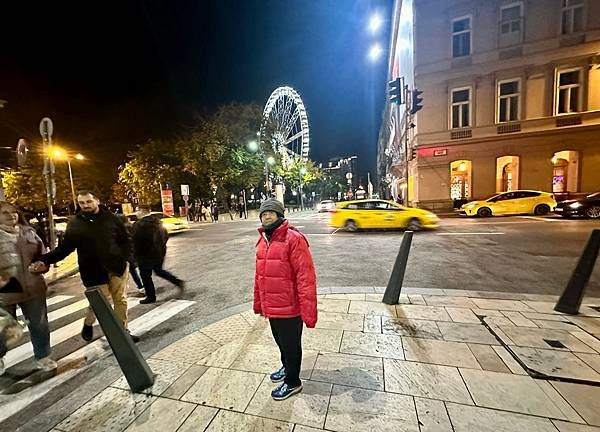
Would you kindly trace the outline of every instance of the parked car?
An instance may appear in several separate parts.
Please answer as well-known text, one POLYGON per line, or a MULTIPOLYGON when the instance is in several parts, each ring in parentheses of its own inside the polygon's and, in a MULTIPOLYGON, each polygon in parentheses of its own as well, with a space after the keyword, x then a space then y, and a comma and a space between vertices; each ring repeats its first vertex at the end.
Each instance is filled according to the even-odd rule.
MULTIPOLYGON (((189 223, 186 219, 168 215, 164 213, 160 212, 152 212, 149 214, 159 219, 160 219, 163 226, 167 231, 170 234, 190 229, 189 223)), ((131 223, 137 222, 138 218, 136 213, 126 214, 126 216, 131 223)))
POLYGON ((600 192, 596 192, 581 198, 559 202, 555 209, 555 213, 567 218, 574 217, 587 217, 593 219, 600 219, 600 192))
POLYGON ((426 210, 402 206, 391 201, 377 200, 369 199, 371 200, 357 200, 338 203, 335 209, 328 211, 331 215, 329 223, 331 227, 338 228, 344 228, 348 231, 355 231, 359 229, 382 228, 403 228, 415 231, 427 228, 431 229, 437 227, 439 219, 436 215, 426 210))
POLYGON ((541 191, 525 190, 516 190, 495 195, 485 200, 468 202, 461 207, 461 213, 470 216, 488 217, 493 216, 524 214, 545 215, 553 211, 557 204, 553 194, 541 191))
POLYGON ((323 200, 317 204, 317 208, 318 212, 326 212, 335 208, 335 202, 332 200, 323 200))

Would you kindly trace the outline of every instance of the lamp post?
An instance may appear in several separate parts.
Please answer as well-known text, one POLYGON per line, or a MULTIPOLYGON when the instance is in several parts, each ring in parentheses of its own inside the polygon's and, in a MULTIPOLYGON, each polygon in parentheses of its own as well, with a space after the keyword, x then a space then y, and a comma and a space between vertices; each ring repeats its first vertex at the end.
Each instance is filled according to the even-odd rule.
MULTIPOLYGON (((75 214, 77 207, 77 203, 72 172, 71 161, 71 157, 67 152, 60 148, 54 147, 51 152, 51 157, 58 160, 63 160, 67 162, 68 167, 71 190, 72 198, 74 207, 73 210, 75 214)), ((82 154, 78 153, 72 157, 80 161, 84 160, 85 158, 82 154)))
POLYGON ((303 203, 303 182, 304 176, 307 172, 307 170, 305 167, 301 167, 299 171, 300 173, 300 208, 302 211, 304 206, 303 203))

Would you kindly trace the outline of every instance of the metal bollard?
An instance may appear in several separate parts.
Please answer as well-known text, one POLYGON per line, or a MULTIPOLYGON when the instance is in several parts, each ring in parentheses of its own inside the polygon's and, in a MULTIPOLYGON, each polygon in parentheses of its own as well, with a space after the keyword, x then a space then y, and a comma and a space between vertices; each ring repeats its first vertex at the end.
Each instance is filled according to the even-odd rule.
POLYGON ((84 291, 93 310, 126 379, 133 393, 138 393, 153 385, 154 381, 154 375, 137 347, 116 316, 99 288, 84 291))
POLYGON ((391 305, 398 304, 406 268, 408 258, 412 240, 413 232, 411 231, 406 231, 403 236, 401 245, 387 286, 383 297, 382 302, 391 305))
POLYGON ((594 229, 591 234, 584 250, 572 275, 563 293, 554 308, 555 311, 571 314, 578 314, 581 303, 584 295, 585 289, 594 267, 600 248, 600 229, 594 229))

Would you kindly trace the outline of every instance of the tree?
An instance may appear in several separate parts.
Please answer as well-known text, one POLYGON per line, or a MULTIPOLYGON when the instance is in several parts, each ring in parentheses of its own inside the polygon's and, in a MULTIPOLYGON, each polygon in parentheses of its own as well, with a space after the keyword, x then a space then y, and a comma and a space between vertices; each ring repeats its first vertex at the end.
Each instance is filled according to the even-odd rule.
POLYGON ((276 173, 280 176, 286 185, 293 189, 298 189, 302 183, 303 186, 309 186, 321 178, 323 174, 321 169, 317 167, 313 161, 300 158, 293 158, 287 166, 280 165, 275 169, 276 173))

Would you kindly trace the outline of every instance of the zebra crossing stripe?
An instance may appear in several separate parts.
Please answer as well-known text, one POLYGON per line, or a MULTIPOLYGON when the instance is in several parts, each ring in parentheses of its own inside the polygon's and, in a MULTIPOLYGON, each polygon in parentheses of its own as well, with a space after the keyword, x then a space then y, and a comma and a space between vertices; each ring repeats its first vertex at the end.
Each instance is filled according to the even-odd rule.
MULTIPOLYGON (((57 304, 67 300, 73 298, 73 296, 63 295, 58 295, 47 299, 47 306, 49 307, 55 304, 57 304)), ((17 310, 17 318, 21 319, 23 316, 22 312, 19 307, 17 310)))

